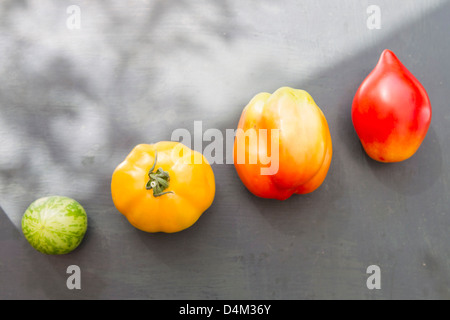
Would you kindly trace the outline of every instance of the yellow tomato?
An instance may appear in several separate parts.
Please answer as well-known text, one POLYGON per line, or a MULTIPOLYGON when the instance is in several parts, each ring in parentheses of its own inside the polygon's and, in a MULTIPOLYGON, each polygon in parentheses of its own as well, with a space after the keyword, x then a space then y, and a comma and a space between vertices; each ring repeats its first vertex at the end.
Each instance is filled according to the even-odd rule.
POLYGON ((162 232, 171 233, 183 230, 193 225, 199 218, 212 204, 215 196, 215 181, 213 171, 206 158, 201 154, 177 142, 163 141, 152 145, 146 144, 137 145, 126 158, 114 171, 111 184, 112 199, 116 207, 128 220, 134 227, 147 232, 162 232))

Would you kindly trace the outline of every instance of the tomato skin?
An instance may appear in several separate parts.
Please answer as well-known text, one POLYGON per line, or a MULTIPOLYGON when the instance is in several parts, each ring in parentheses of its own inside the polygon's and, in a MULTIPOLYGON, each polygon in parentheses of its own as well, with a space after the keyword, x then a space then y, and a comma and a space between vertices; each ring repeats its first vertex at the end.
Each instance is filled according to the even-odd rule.
POLYGON ((252 141, 246 139, 243 146, 239 146, 239 135, 237 134, 234 145, 234 165, 241 180, 250 192, 259 197, 282 200, 286 200, 294 194, 303 194, 310 193, 317 189, 324 181, 328 172, 332 157, 332 141, 327 121, 324 115, 311 96, 305 91, 282 86, 272 94, 266 93, 259 93, 249 102, 242 112, 238 125, 238 130, 245 132, 254 131, 257 138, 252 141), (278 157, 278 170, 269 175, 262 174, 261 170, 268 167, 262 160, 264 156, 277 151, 278 157), (279 130, 278 149, 274 150, 269 146, 272 129, 279 130), (260 130, 267 130, 267 144, 260 141, 260 130), (257 155, 256 163, 251 163, 249 155, 257 155), (238 153, 245 154, 245 161, 239 161, 238 153))
POLYGON ((375 68, 362 83, 358 89, 353 100, 351 116, 355 130, 366 153, 374 160, 382 162, 399 162, 407 159, 416 153, 427 133, 431 120, 432 113, 430 100, 426 91, 422 85, 415 77, 400 61, 392 51, 384 50, 375 68))

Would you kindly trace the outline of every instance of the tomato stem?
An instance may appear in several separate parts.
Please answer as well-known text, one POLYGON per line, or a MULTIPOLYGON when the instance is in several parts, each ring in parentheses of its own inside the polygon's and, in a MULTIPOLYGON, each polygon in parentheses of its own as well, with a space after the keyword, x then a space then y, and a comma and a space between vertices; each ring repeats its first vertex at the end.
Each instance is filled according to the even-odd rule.
POLYGON ((168 191, 164 192, 169 186, 170 179, 169 172, 165 171, 160 167, 154 172, 157 162, 157 152, 155 149, 155 160, 148 174, 149 180, 146 185, 146 190, 153 190, 153 196, 156 197, 161 196, 168 193, 173 193, 172 191, 168 191))

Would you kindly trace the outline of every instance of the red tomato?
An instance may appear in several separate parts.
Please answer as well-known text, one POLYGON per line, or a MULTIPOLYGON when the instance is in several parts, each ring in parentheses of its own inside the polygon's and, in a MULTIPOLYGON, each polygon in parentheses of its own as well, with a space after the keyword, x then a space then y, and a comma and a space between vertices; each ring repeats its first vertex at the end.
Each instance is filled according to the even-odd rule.
POLYGON ((430 101, 426 91, 421 84, 390 50, 384 50, 375 68, 361 84, 354 98, 352 108, 352 119, 354 127, 363 147, 368 155, 375 160, 382 162, 398 162, 408 159, 417 151, 426 135, 430 124, 432 113, 430 101))

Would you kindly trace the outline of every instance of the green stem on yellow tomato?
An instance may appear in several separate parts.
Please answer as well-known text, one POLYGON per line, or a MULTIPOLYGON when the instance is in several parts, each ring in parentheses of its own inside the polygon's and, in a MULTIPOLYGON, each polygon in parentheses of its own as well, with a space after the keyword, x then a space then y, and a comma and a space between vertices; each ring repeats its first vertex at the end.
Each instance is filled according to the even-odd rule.
POLYGON ((168 191, 164 192, 169 186, 170 178, 169 173, 160 168, 157 169, 156 172, 153 172, 156 166, 157 162, 157 152, 155 149, 155 160, 153 165, 148 174, 149 180, 146 185, 146 190, 153 190, 153 196, 158 197, 168 193, 173 193, 172 191, 168 191))

